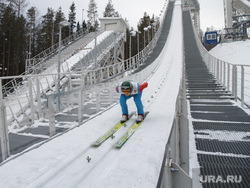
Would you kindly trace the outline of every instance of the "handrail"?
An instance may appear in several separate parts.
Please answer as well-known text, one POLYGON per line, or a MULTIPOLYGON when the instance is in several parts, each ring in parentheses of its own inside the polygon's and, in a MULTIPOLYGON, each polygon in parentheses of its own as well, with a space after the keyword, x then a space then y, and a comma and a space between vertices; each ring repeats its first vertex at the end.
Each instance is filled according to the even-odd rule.
MULTIPOLYGON (((0 77, 0 81, 7 79, 12 79, 10 82, 2 87, 2 97, 0 100, 7 104, 7 119, 8 123, 12 122, 13 120, 17 120, 17 117, 21 114, 25 113, 26 110, 34 101, 30 101, 31 96, 29 96, 28 89, 33 93, 35 102, 41 97, 41 95, 47 94, 47 92, 53 92, 57 83, 58 72, 51 74, 47 71, 42 74, 30 75, 23 75, 7 77, 0 77), (31 78, 31 82, 27 81, 31 78), (32 86, 28 84, 32 82, 32 86)), ((65 72, 65 67, 68 71, 70 68, 67 61, 61 64, 62 68, 61 79, 61 86, 63 86, 65 82, 69 82, 71 75, 76 74, 84 76, 83 80, 85 80, 84 86, 86 85, 103 82, 107 80, 115 79, 123 74, 132 74, 135 69, 141 65, 146 58, 155 44, 158 39, 161 32, 162 24, 161 21, 160 26, 151 42, 138 54, 126 60, 118 62, 115 64, 94 70, 75 72, 65 72), (126 67, 126 70, 123 68, 126 67)), ((41 111, 41 106, 34 105, 39 109, 33 111, 41 111)), ((164 21, 165 14, 164 13, 163 18, 164 21)))
MULTIPOLYGON (((29 101, 29 95, 27 91, 27 87, 31 87, 33 91, 34 99, 40 96, 37 92, 37 88, 41 87, 40 88, 41 93, 45 94, 48 90, 49 91, 53 90, 52 86, 56 84, 56 80, 58 73, 50 74, 46 73, 44 74, 28 75, 24 75, 5 77, 0 77, 1 81, 5 79, 13 79, 8 83, 8 87, 2 87, 3 98, 7 103, 11 102, 16 101, 14 105, 10 105, 7 109, 8 123, 9 123, 16 119, 20 114, 24 113, 26 109, 30 106, 31 101, 29 101), (32 82, 32 86, 29 86, 28 79, 31 78, 32 82), (20 106, 14 110, 14 106, 20 106), (17 80, 20 80, 19 84, 17 84, 17 80), (53 83, 49 82, 53 81, 53 83)), ((154 43, 157 38, 159 34, 155 34, 155 39, 150 42, 146 48, 137 55, 127 60, 119 62, 118 63, 94 70, 90 70, 86 72, 65 72, 61 73, 62 77, 62 83, 65 83, 72 74, 85 75, 84 81, 86 79, 85 85, 93 84, 98 82, 102 82, 107 79, 114 78, 125 72, 119 71, 119 67, 125 66, 128 67, 128 71, 133 70, 139 66, 150 51, 149 50, 154 43), (93 79, 93 75, 99 75, 99 79, 93 79), (104 72, 109 73, 105 75, 104 72)), ((66 60, 64 64, 65 67, 69 67, 66 60)))
MULTIPOLYGON (((57 53, 58 45, 58 43, 40 53, 32 58, 32 59, 30 60, 34 62, 31 68, 25 72, 17 76, 12 76, 4 77, 3 79, 7 80, 12 79, 2 86, 3 96, 6 96, 10 94, 22 85, 23 78, 25 78, 25 75, 36 73, 38 69, 42 67, 41 63, 42 64, 51 54, 57 53), (54 47, 54 50, 50 50, 53 49, 54 47)), ((62 41, 62 46, 64 46, 68 44, 73 41, 75 41, 83 37, 84 33, 83 32, 79 32, 75 34, 74 34, 63 40, 62 41)))
POLYGON ((249 96, 250 90, 250 65, 244 64, 235 64, 224 61, 211 55, 202 44, 195 29, 193 24, 192 24, 194 32, 197 45, 201 55, 204 61, 211 72, 217 79, 227 90, 231 92, 235 99, 235 101, 239 100, 243 108, 250 108, 250 94, 249 96))
MULTIPOLYGON (((6 129, 0 132, 8 137, 1 137, 2 150, 2 160, 5 160, 10 154, 8 134, 8 125, 20 127, 33 124, 35 120, 44 117, 49 118, 49 135, 52 136, 55 134, 55 114, 59 110, 54 108, 55 97, 65 95, 68 99, 65 104, 69 107, 78 106, 78 117, 77 119, 79 124, 83 122, 83 106, 84 102, 83 98, 85 92, 89 92, 91 96, 96 98, 96 108, 97 112, 101 110, 100 105, 100 98, 102 87, 106 93, 107 88, 110 92, 110 106, 114 105, 113 90, 114 92, 114 84, 127 78, 129 73, 129 79, 135 79, 139 82, 145 81, 158 67, 160 61, 155 61, 149 65, 139 73, 133 74, 133 70, 139 66, 144 61, 151 51, 152 48, 158 39, 161 32, 162 23, 154 38, 145 49, 144 49, 137 55, 127 60, 108 66, 108 68, 100 68, 86 72, 81 71, 79 72, 68 72, 71 68, 66 60, 62 65, 62 72, 59 77, 60 78, 61 86, 67 82, 67 88, 66 92, 63 87, 61 92, 57 93, 57 83, 58 73, 51 74, 53 72, 46 71, 42 74, 35 74, 23 75, 8 77, 0 77, 0 110, 1 130, 6 129), (13 79, 8 86, 12 86, 13 92, 6 93, 8 91, 2 88, 2 79, 13 79), (73 75, 79 77, 80 75, 80 85, 77 89, 72 89, 71 80, 73 75), (100 82, 111 78, 114 78, 110 82, 102 83, 100 82), (90 80, 89 85, 85 85, 86 78, 90 80), (16 83, 18 78, 21 80, 19 85, 16 83), (124 67, 127 67, 128 71, 124 71, 124 67), (78 97, 73 96, 73 91, 78 97), (108 74, 104 75, 105 70, 108 74), (87 91, 87 88, 92 88, 87 91)), ((164 19, 166 14, 162 15, 164 19)))
MULTIPOLYGON (((36 55, 28 61, 30 62, 31 60, 31 69, 32 69, 36 66, 42 62, 47 59, 47 57, 51 55, 52 54, 57 53, 58 48, 59 44, 60 43, 57 43, 52 46, 48 48, 36 55)), ((73 34, 66 38, 61 41, 62 46, 64 46, 70 43, 71 42, 76 40, 84 36, 85 32, 84 33, 81 29, 80 31, 73 34)), ((28 73, 32 73, 34 71, 26 70, 27 71, 26 74, 28 73)))

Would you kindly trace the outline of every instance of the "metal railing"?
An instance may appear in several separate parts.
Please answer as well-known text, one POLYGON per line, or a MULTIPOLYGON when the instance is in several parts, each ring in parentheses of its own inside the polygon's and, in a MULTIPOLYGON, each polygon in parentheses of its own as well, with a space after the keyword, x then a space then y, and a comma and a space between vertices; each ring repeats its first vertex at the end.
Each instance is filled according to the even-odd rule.
MULTIPOLYGON (((40 100, 42 104, 43 100, 44 99, 40 99, 42 95, 47 94, 54 93, 56 86, 58 73, 46 73, 48 74, 24 75, 8 77, 1 77, 0 82, 5 79, 12 79, 11 83, 6 89, 6 85, 0 88, 2 92, 1 95, 1 100, 5 105, 7 107, 6 111, 7 121, 9 125, 13 121, 19 122, 17 117, 23 114, 28 117, 26 110, 31 107, 33 102, 35 109, 30 110, 36 114, 38 114, 45 107, 36 101, 40 100), (17 82, 16 80, 22 80, 21 82, 17 82), (31 101, 32 97, 35 100, 31 101), (9 92, 11 88, 13 91, 9 92)), ((138 54, 134 56, 129 59, 121 61, 115 64, 93 70, 90 70, 82 72, 66 72, 70 70, 67 60, 61 66, 62 71, 61 76, 61 84, 62 88, 67 83, 71 83, 71 75, 83 75, 84 85, 90 85, 106 81, 104 80, 109 80, 118 76, 122 76, 123 73, 130 74, 142 64, 145 59, 146 59, 157 40, 159 35, 159 31, 155 36, 153 40, 138 54)), ((38 118, 41 116, 39 115, 38 118)))
MULTIPOLYGON (((49 128, 50 136, 55 135, 55 116, 59 109, 54 108, 56 100, 54 99, 60 95, 62 104, 67 107, 73 105, 78 108, 78 124, 82 123, 82 113, 84 102, 84 97, 86 92, 90 92, 96 104, 97 111, 100 110, 100 98, 101 92, 106 92, 108 87, 110 95, 110 104, 114 103, 112 94, 114 90, 114 85, 125 79, 137 80, 139 82, 143 81, 153 74, 160 61, 156 61, 147 66, 144 70, 134 74, 134 70, 140 66, 150 53, 152 48, 156 44, 162 29, 162 23, 161 25, 151 42, 138 54, 127 60, 123 60, 115 64, 94 70, 90 70, 86 72, 66 72, 62 66, 62 72, 60 78, 61 90, 58 94, 56 90, 58 81, 57 82, 58 73, 28 75, 24 75, 8 77, 0 77, 0 104, 1 137, 2 159, 3 161, 10 155, 8 133, 8 126, 16 126, 17 129, 25 125, 29 125, 33 124, 34 120, 44 117, 49 119, 49 128), (1 81, 5 79, 20 79, 22 80, 21 84, 12 85, 15 89, 14 91, 3 95, 4 91, 1 81), (80 86, 76 88, 71 87, 73 75, 81 76, 80 81, 80 86)), ((63 66, 69 69, 69 66, 66 61, 63 66)), ((164 15, 162 20, 164 20, 165 14, 164 15)))
MULTIPOLYGON (((25 77, 26 76, 24 75, 37 73, 37 70, 39 70, 42 68, 42 64, 52 55, 57 53, 59 44, 58 43, 47 49, 30 59, 25 60, 28 61, 30 65, 29 65, 27 70, 25 72, 18 76, 12 76, 6 77, 6 80, 11 80, 2 86, 3 96, 7 96, 11 94, 14 90, 15 91, 22 86, 22 82, 25 77)), ((80 32, 74 34, 62 40, 62 46, 66 46, 70 43, 79 39, 84 36, 84 34, 81 30, 80 32)), ((72 57, 70 55, 70 53, 68 57, 72 57)))
MULTIPOLYGON (((7 120, 8 124, 14 120, 20 123, 17 117, 21 115, 21 114, 25 114, 26 110, 31 106, 31 104, 38 100, 41 100, 39 96, 53 92, 56 90, 57 78, 58 74, 52 72, 57 69, 57 64, 54 64, 41 74, 20 75, 18 76, 1 77, 0 82, 3 83, 3 80, 7 80, 11 79, 11 81, 3 86, 1 84, 1 101, 3 101, 7 107, 6 112, 7 120), (32 90, 32 95, 29 94, 29 90, 32 90), (36 101, 30 101, 32 97, 36 101), (31 81, 29 86, 29 78, 31 81)), ((61 69, 63 73, 61 73, 61 78, 62 78, 60 82, 63 87, 67 82, 71 82, 68 80, 71 79, 71 75, 76 74, 80 75, 84 73, 84 72, 70 72, 71 68, 68 62, 65 61, 61 63, 61 69)), ((31 110, 35 113, 42 110, 40 109, 45 107, 39 104, 36 109, 31 110)), ((91 75, 91 73, 89 74, 85 70, 85 74, 88 75, 91 75)), ((99 72, 99 70, 96 71, 99 72)))
MULTIPOLYGON (((72 71, 85 71, 83 65, 89 65, 93 63, 94 62, 94 58, 95 54, 97 56, 99 61, 102 60, 103 56, 109 52, 114 46, 114 41, 119 41, 123 39, 121 38, 125 38, 125 33, 122 33, 112 32, 102 41, 96 46, 96 50, 92 50, 86 55, 82 58, 72 67, 72 71)), ((98 65, 102 67, 106 65, 98 65)))
MULTIPOLYGON (((41 66, 40 64, 44 62, 47 58, 56 53, 57 53, 59 47, 59 43, 57 43, 55 44, 49 48, 48 48, 42 52, 36 55, 32 58, 31 59, 27 59, 29 65, 28 66, 25 74, 29 74, 35 72, 37 68, 37 67, 41 66)), ((82 30, 78 32, 73 34, 70 36, 62 40, 61 43, 62 46, 67 46, 68 44, 77 40, 84 36, 85 33, 82 30)))
MULTIPOLYGON (((110 105, 114 104, 113 97, 114 85, 125 79, 134 79, 141 82, 147 78, 153 73, 158 64, 156 63, 152 63, 142 71, 136 74, 132 74, 135 69, 140 66, 143 62, 142 60, 150 53, 149 48, 156 41, 152 41, 142 52, 128 60, 123 61, 116 64, 94 70, 91 70, 86 73, 80 72, 71 72, 61 73, 61 82, 63 86, 65 80, 68 82, 67 91, 60 92, 61 101, 66 101, 63 105, 68 108, 73 105, 78 108, 78 124, 82 123, 82 113, 84 102, 84 96, 86 95, 86 91, 91 92, 90 96, 93 96, 92 100, 96 101, 96 108, 98 112, 100 109, 100 97, 101 93, 108 90, 110 94, 110 105), (81 75, 80 85, 77 89, 73 89, 70 85, 73 74, 77 75, 81 75), (128 67, 127 71, 121 71, 123 66, 128 67), (104 75, 103 72, 109 73, 104 75)), ((44 117, 49 119, 49 128, 50 136, 55 135, 55 116, 58 111, 55 107, 55 98, 58 97, 58 93, 54 93, 54 87, 57 88, 55 84, 57 83, 57 74, 48 74, 44 75, 24 75, 24 80, 21 84, 26 87, 21 87, 7 97, 4 97, 0 91, 1 103, 0 116, 1 122, 1 126, 6 129, 1 137, 8 136, 8 127, 14 120, 18 126, 33 124, 34 120, 44 117), (22 117, 20 122, 19 116, 21 115, 22 117), (23 90, 22 95, 20 90, 23 90), (24 121, 24 125, 21 121, 24 121)), ((2 141, 2 159, 4 160, 9 156, 8 141, 8 137, 2 141)), ((11 79, 20 78, 20 76, 10 77, 11 79)), ((0 89, 2 89, 1 81, 0 83, 0 89)))
POLYGON ((208 67, 213 74, 222 85, 229 91, 230 91, 235 98, 235 101, 240 100, 242 108, 243 107, 245 107, 250 108, 250 65, 240 65, 229 63, 212 56, 213 55, 209 54, 203 46, 200 46, 199 48, 201 52, 202 56, 208 67))
POLYGON ((198 47, 202 57, 211 72, 224 87, 230 92, 231 92, 234 97, 236 101, 239 100, 241 104, 242 107, 246 108, 250 108, 250 65, 244 64, 235 64, 223 61, 211 55, 202 44, 199 38, 195 29, 193 28, 195 32, 195 36, 198 47))

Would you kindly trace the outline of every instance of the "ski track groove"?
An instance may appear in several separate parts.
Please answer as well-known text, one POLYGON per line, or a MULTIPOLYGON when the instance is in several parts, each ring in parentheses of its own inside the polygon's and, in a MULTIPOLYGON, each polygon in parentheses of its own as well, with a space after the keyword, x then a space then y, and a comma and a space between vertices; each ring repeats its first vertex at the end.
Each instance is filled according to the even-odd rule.
MULTIPOLYGON (((106 169, 104 174, 104 172, 99 172, 99 166, 105 166, 110 168, 111 170, 114 165, 114 158, 117 163, 119 157, 115 156, 121 149, 115 148, 115 144, 125 133, 133 124, 136 119, 134 115, 126 124, 126 127, 122 126, 114 135, 114 139, 110 138, 103 143, 98 147, 93 146, 91 145, 82 151, 77 154, 74 158, 70 158, 65 161, 63 165, 61 165, 57 168, 51 170, 47 172, 44 176, 39 178, 37 182, 35 187, 56 187, 60 186, 65 187, 76 187, 86 181, 88 185, 94 182, 108 171, 106 169), (76 182, 75 185, 69 184, 68 178, 74 179, 74 181, 69 182, 76 182), (89 163, 87 160, 87 155, 92 159, 89 163), (79 160, 82 160, 82 165, 78 166, 79 160)), ((103 133, 103 136, 108 130, 103 133)), ((34 187, 34 183, 33 185, 30 187, 34 187)))

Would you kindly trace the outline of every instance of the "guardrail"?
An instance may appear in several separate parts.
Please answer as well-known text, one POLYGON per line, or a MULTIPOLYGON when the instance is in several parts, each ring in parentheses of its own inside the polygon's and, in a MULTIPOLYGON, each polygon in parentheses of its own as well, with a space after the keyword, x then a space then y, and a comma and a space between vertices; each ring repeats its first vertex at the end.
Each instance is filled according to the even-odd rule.
MULTIPOLYGON (((35 72, 38 66, 50 56, 53 54, 57 53, 57 52, 59 48, 59 43, 57 43, 55 44, 49 48, 48 48, 42 52, 36 55, 30 59, 26 60, 28 63, 29 64, 25 73, 25 74, 29 74, 35 72)), ((82 30, 78 32, 73 34, 70 36, 62 40, 61 43, 62 46, 66 46, 70 43, 79 39, 84 36, 85 33, 82 30)))
MULTIPOLYGON (((96 109, 100 110, 99 98, 104 86, 106 91, 109 87, 110 96, 110 100, 112 103, 112 94, 113 86, 125 79, 134 79, 141 82, 153 74, 158 65, 157 61, 147 66, 144 70, 134 74, 134 70, 140 66, 150 53, 152 48, 156 44, 162 29, 162 25, 160 27, 152 40, 140 53, 131 58, 103 68, 99 68, 95 70, 91 70, 87 72, 62 72, 60 78, 61 86, 67 83, 67 87, 61 87, 60 94, 56 91, 58 80, 57 82, 58 73, 52 74, 23 75, 10 77, 0 77, 0 105, 1 137, 2 159, 3 161, 10 155, 8 133, 8 126, 14 121, 16 122, 15 127, 26 125, 31 125, 35 120, 45 116, 49 119, 49 128, 50 136, 55 135, 55 114, 59 111, 54 108, 55 102, 57 97, 65 97, 67 102, 63 105, 73 105, 78 107, 78 124, 82 123, 82 111, 84 103, 84 92, 90 88, 91 95, 96 102, 96 109), (3 95, 2 79, 21 79, 20 84, 15 86, 15 90, 11 93, 3 95), (81 76, 80 85, 77 89, 72 89, 71 84, 72 75, 81 76), (21 116, 21 120, 26 120, 25 124, 19 121, 21 116), (74 101, 70 102, 73 95, 74 101), (77 94, 77 99, 74 98, 77 94)), ((164 13, 162 21, 166 15, 164 13)))
POLYGON ((193 28, 195 32, 195 36, 198 47, 202 57, 211 72, 224 87, 235 97, 235 101, 240 100, 241 106, 244 108, 250 108, 250 65, 242 64, 233 64, 219 59, 211 55, 202 44, 199 38, 195 29, 193 28))
MULTIPOLYGON (((1 93, 1 100, 7 108, 6 111, 6 116, 7 124, 10 124, 13 120, 19 123, 18 116, 22 115, 27 116, 31 116, 31 122, 34 122, 35 115, 27 114, 26 111, 29 108, 33 107, 30 112, 37 114, 36 118, 40 118, 42 109, 47 107, 41 104, 44 102, 41 98, 42 95, 53 93, 56 89, 58 73, 53 74, 46 73, 48 74, 24 75, 8 77, 0 77, 0 84, 5 79, 12 79, 12 92, 6 92, 6 88, 0 85, 1 93), (14 84, 15 80, 23 80, 17 84, 14 84)), ((84 82, 84 86, 98 83, 106 81, 121 75, 126 72, 130 74, 145 60, 147 56, 150 51, 148 50, 154 45, 156 41, 152 40, 146 48, 138 54, 131 58, 117 63, 115 64, 93 70, 91 70, 80 72, 67 72, 70 68, 66 60, 61 66, 62 71, 61 76, 61 82, 62 90, 66 87, 71 88, 72 75, 83 75, 82 79, 84 82), (69 82, 69 87, 64 85, 69 82)))
MULTIPOLYGON (((6 80, 11 80, 2 86, 3 92, 3 96, 6 96, 10 94, 17 89, 22 85, 23 78, 25 78, 25 75, 37 73, 37 70, 40 70, 42 67, 43 62, 49 57, 54 54, 57 53, 59 44, 58 43, 47 49, 30 59, 27 59, 26 62, 28 61, 30 64, 28 68, 25 72, 20 75, 12 77, 6 77, 6 80)), ((63 40, 62 41, 62 46, 66 46, 70 43, 79 39, 84 36, 84 34, 81 30, 80 32, 74 34, 63 40)), ((70 55, 69 53, 69 57, 71 57, 70 55)))
MULTIPOLYGON (((121 40, 125 38, 125 33, 116 32, 112 32, 102 41, 96 46, 96 50, 92 50, 86 55, 82 58, 72 67, 72 71, 85 71, 85 67, 82 66, 87 64, 89 65, 93 63, 94 62, 94 58, 95 54, 97 56, 99 61, 103 59, 103 55, 104 56, 110 52, 111 48, 113 48, 115 44, 111 44, 113 43, 121 40)), ((103 67, 107 65, 98 64, 97 62, 98 66, 103 67)), ((112 63, 113 62, 109 63, 112 64, 112 63)), ((89 69, 91 68, 90 66, 89 69)))
POLYGON ((184 73, 185 67, 183 67, 183 72, 175 107, 175 115, 171 130, 170 136, 168 137, 168 141, 165 147, 165 150, 162 162, 161 170, 158 181, 157 188, 166 187, 172 187, 173 184, 176 187, 181 187, 192 188, 194 183, 194 176, 190 177, 190 167, 189 160, 190 162, 189 145, 189 124, 187 104, 186 96, 185 81, 185 75, 184 73))

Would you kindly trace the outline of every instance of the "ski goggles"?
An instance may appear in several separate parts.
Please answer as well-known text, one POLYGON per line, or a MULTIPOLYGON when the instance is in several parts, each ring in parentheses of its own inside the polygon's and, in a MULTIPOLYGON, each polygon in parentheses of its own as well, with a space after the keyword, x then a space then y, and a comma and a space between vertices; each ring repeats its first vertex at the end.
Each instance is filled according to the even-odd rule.
POLYGON ((122 92, 128 94, 130 94, 131 91, 128 89, 123 89, 122 92))

